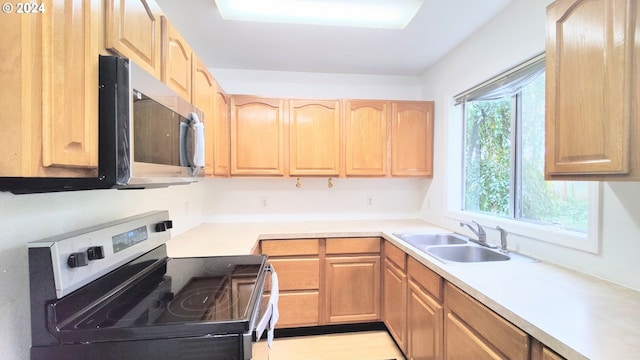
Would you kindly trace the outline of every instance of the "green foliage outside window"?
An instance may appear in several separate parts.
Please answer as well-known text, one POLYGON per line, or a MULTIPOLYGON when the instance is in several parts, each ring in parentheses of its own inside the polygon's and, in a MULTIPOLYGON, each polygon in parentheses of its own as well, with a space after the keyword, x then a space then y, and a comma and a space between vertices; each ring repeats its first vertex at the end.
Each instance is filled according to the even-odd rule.
POLYGON ((576 231, 587 232, 588 187, 587 182, 544 181, 544 76, 541 75, 515 95, 496 100, 484 100, 465 102, 465 171, 464 208, 469 211, 519 219, 544 224, 553 224, 576 231), (512 116, 515 112, 515 128, 521 129, 515 138, 519 146, 511 144, 512 134, 512 116), (521 104, 521 109, 516 109, 514 104, 521 104), (511 164, 512 157, 516 159, 516 164, 511 164))

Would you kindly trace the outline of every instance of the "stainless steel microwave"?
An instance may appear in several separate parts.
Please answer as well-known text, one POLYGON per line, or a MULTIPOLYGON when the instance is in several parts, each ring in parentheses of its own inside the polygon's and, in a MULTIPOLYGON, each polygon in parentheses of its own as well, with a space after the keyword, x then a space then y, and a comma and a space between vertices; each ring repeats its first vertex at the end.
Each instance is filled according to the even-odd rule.
POLYGON ((99 120, 98 177, 82 178, 75 177, 65 178, 44 177, 36 178, 26 178, 22 177, 0 178, 0 191, 10 191, 17 194, 78 190, 117 188, 121 189, 163 187, 171 185, 192 183, 196 177, 203 175, 205 140, 204 134, 203 113, 144 70, 127 59, 116 56, 99 56, 99 120))
POLYGON ((202 112, 186 101, 157 79, 127 59, 113 56, 100 56, 100 155, 105 150, 104 164, 108 166, 102 175, 114 179, 114 186, 135 187, 148 187, 154 185, 171 184, 183 181, 192 181, 194 177, 203 175, 200 170, 204 165, 204 129, 202 112))

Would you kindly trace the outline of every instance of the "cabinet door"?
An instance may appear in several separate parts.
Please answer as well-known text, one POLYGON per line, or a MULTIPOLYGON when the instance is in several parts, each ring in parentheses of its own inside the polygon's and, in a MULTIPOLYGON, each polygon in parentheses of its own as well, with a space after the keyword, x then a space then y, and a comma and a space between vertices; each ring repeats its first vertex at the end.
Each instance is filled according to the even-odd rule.
POLYGON ((266 99, 247 96, 231 96, 231 175, 284 175, 284 101, 280 99, 266 99))
POLYGON ((164 15, 161 19, 163 43, 162 66, 162 81, 187 101, 191 101, 192 61, 193 54, 190 47, 174 27, 169 22, 164 15))
POLYGON ((406 353, 407 347, 406 337, 407 329, 407 276, 402 270, 398 268, 390 261, 386 260, 384 264, 383 283, 383 320, 389 331, 403 352, 406 353))
POLYGON ((130 59, 156 77, 161 79, 161 29, 160 10, 154 0, 106 0, 106 25, 105 44, 107 48, 121 55, 130 59))
POLYGON ((387 126, 389 114, 389 103, 382 101, 364 101, 348 100, 345 106, 345 139, 346 175, 365 176, 383 176, 387 174, 388 151, 387 140, 387 126))
POLYGON ((340 110, 339 101, 331 101, 289 100, 289 163, 291 175, 329 175, 334 176, 339 175, 340 147, 340 110))
POLYGON ((319 291, 300 291, 296 292, 284 292, 279 295, 279 319, 276 328, 288 328, 306 326, 315 326, 319 325, 319 291))
POLYGON ((634 61, 634 35, 637 31, 637 12, 631 12, 634 2, 622 0, 585 1, 581 0, 559 0, 548 8, 546 56, 546 171, 547 175, 570 174, 627 174, 630 169, 630 121, 638 121, 632 115, 633 92, 635 91, 633 71, 634 61))
POLYGON ((447 312, 446 317, 446 329, 445 352, 446 358, 451 359, 518 359, 525 360, 529 358, 530 350, 530 340, 528 335, 453 285, 446 283, 445 288, 445 295, 447 312))
POLYGON ((405 101, 392 103, 391 140, 391 156, 392 176, 433 176, 433 116, 434 106, 433 102, 420 102, 405 101))
POLYGON ((204 122, 205 128, 205 175, 212 176, 214 173, 214 162, 215 130, 216 114, 215 101, 217 93, 217 85, 212 75, 200 60, 194 57, 193 65, 193 73, 192 104, 194 105, 204 113, 204 119, 200 119, 204 122))
POLYGON ((381 296, 380 289, 380 256, 350 256, 348 257, 327 257, 325 261, 325 311, 327 323, 343 323, 352 322, 375 321, 380 319, 380 300, 381 296))
POLYGON ((215 116, 213 124, 214 128, 214 142, 213 146, 214 152, 214 176, 230 176, 230 129, 229 106, 229 98, 222 89, 219 84, 216 84, 217 88, 215 99, 215 116))
POLYGON ((94 15, 99 12, 98 4, 94 2, 65 0, 52 2, 53 6, 42 15, 42 60, 42 161, 44 166, 61 166, 97 168, 98 158, 98 85, 98 36, 100 29, 96 26, 99 21, 94 15))
POLYGON ((408 292, 407 310, 408 328, 407 349, 408 359, 412 360, 433 359, 443 359, 444 308, 415 282, 409 279, 408 292))

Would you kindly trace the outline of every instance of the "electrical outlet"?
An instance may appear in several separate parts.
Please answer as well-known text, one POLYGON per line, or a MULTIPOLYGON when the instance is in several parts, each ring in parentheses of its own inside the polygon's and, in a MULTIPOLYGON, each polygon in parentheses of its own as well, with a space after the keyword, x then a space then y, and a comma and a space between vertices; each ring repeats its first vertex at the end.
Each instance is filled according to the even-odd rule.
POLYGON ((367 206, 372 206, 373 204, 373 197, 370 195, 369 194, 366 198, 367 206))
POLYGON ((260 199, 260 203, 262 207, 267 207, 268 205, 268 201, 267 197, 261 197, 260 199))

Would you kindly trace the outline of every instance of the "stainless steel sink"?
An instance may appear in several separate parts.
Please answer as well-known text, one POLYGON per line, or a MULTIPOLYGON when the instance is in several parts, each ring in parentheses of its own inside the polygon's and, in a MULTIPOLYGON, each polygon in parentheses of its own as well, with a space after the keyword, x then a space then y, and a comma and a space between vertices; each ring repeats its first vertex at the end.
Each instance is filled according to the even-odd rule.
POLYGON ((468 245, 464 246, 445 246, 431 247, 426 250, 427 253, 436 257, 447 261, 467 263, 472 262, 506 261, 512 258, 508 255, 483 247, 468 245))
POLYGON ((422 248, 426 246, 447 245, 453 245, 468 244, 467 240, 463 237, 459 235, 451 233, 429 234, 431 233, 408 233, 404 234, 393 234, 403 240, 409 244, 419 248, 422 248))

